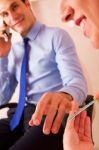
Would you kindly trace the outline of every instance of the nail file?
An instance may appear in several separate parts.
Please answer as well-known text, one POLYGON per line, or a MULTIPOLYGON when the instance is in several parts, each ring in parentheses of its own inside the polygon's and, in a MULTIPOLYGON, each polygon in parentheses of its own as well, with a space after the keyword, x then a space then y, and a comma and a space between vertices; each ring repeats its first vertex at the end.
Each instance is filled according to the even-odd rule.
POLYGON ((94 104, 96 100, 94 100, 88 103, 88 104, 83 107, 78 111, 72 115, 68 117, 68 121, 72 120, 73 119, 83 111, 87 109, 89 107, 94 104))

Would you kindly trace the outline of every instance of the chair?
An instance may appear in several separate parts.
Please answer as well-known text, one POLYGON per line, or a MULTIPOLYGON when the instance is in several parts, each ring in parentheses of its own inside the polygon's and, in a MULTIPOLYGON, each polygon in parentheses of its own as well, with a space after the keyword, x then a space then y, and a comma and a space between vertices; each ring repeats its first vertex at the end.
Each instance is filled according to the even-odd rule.
MULTIPOLYGON (((94 112, 95 114, 94 109, 94 105, 92 105, 86 109, 87 113, 87 114, 90 118, 91 122, 91 135, 93 144, 94 144, 92 130, 92 123, 94 116, 94 112)), ((94 96, 92 95, 87 95, 87 97, 84 104, 85 105, 94 100, 94 96)))
POLYGON ((7 108, 15 108, 17 105, 17 103, 8 103, 3 105, 2 106, 1 104, 0 109, 7 108))
POLYGON ((17 106, 17 103, 13 102, 12 104, 12 102, 10 103, 4 104, 0 106, 0 110, 2 110, 8 108, 5 112, 5 115, 9 116, 9 113, 11 117, 13 115, 15 110, 17 106))
MULTIPOLYGON (((87 113, 87 114, 90 118, 90 119, 92 123, 93 117, 93 115, 94 105, 92 105, 86 109, 87 113)), ((93 102, 94 96, 92 95, 87 95, 87 97, 84 103, 84 105, 85 105, 91 102, 92 100, 93 102)))

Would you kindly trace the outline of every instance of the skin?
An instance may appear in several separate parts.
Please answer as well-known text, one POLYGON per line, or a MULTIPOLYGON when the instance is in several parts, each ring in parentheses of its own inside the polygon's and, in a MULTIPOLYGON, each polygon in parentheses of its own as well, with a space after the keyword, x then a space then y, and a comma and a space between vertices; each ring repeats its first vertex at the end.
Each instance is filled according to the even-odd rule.
MULTIPOLYGON (((5 24, 1 24, 0 27, 0 57, 4 57, 4 56, 8 55, 9 52, 11 47, 11 37, 10 35, 7 42, 5 41, 4 30, 6 30, 6 28, 11 28, 22 35, 24 38, 30 30, 31 28, 34 24, 36 20, 31 10, 28 0, 24 1, 26 2, 24 3, 20 0, 0 0, 0 15, 3 19, 5 22, 5 24)), ((46 93, 42 96, 37 105, 36 109, 29 122, 30 127, 31 126, 35 125, 39 125, 41 122, 43 115, 46 115, 46 117, 43 128, 43 132, 46 134, 48 134, 51 132, 55 134, 58 132, 62 122, 65 112, 69 112, 67 111, 71 108, 71 104, 72 98, 69 94, 58 92, 52 92, 54 93, 49 92, 47 93, 46 93), (57 112, 57 116, 56 114, 57 112), (57 100, 54 100, 55 99, 57 100)))
POLYGON ((73 20, 75 24, 75 25, 82 26, 83 34, 90 39, 93 46, 98 49, 99 47, 99 18, 98 20, 99 16, 99 1, 97 0, 91 1, 93 0, 86 0, 86 2, 82 0, 60 0, 60 9, 61 17, 62 21, 67 22, 71 20, 73 20), (81 25, 82 24, 84 25, 81 25))
POLYGON ((35 18, 32 12, 31 11, 30 6, 28 0, 26 0, 26 1, 25 5, 21 0, 7 0, 9 1, 5 0, 0 0, 0 18, 1 16, 5 23, 6 24, 0 24, 0 38, 1 36, 0 41, 0 57, 4 57, 5 56, 9 53, 11 46, 11 35, 9 35, 8 40, 6 43, 5 38, 4 32, 7 28, 11 28, 22 35, 23 37, 28 33, 32 26, 35 22, 35 18))
POLYGON ((57 93, 46 93, 43 95, 38 103, 37 108, 36 106, 36 111, 32 116, 31 121, 30 119, 29 125, 31 126, 35 124, 35 125, 39 125, 41 122, 41 118, 42 120, 43 115, 46 115, 46 117, 43 128, 43 132, 46 134, 50 134, 50 132, 54 133, 54 134, 58 133, 60 127, 65 113, 69 111, 71 108, 71 100, 72 102, 71 96, 68 95, 64 93, 59 93, 55 92, 57 93), (57 99, 57 101, 54 101, 54 99, 57 99), (55 114, 57 113, 57 115, 55 114), (56 115, 56 118, 55 116, 56 115))
MULTIPOLYGON (((81 115, 76 116, 75 119, 72 120, 67 122, 67 125, 65 129, 64 136, 63 140, 64 150, 75 150, 73 149, 78 150, 94 150, 92 141, 91 136, 90 122, 90 118, 87 116, 85 111, 81 113, 79 114, 81 115)), ((73 111, 69 113, 71 114, 69 115, 71 115, 75 112, 73 111)))
MULTIPOLYGON (((85 111, 84 111, 81 113, 73 119, 69 121, 67 121, 63 138, 63 144, 64 150, 75 150, 73 149, 80 150, 94 150, 94 146, 92 142, 91 133, 91 125, 90 118, 87 116, 85 111)), ((72 110, 69 114, 69 116, 70 116, 75 113, 78 109, 78 105, 74 102, 72 102, 72 110)), ((96 95, 94 99, 95 99, 99 100, 99 93, 97 94, 96 95)))

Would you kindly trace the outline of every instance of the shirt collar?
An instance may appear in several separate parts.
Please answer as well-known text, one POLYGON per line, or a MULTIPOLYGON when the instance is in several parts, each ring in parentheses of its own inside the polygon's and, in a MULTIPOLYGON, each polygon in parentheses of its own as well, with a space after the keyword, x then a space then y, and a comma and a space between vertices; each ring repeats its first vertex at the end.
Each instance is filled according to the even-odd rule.
POLYGON ((40 31, 42 24, 39 22, 37 20, 29 32, 26 37, 27 37, 31 40, 35 40, 35 39, 40 31))

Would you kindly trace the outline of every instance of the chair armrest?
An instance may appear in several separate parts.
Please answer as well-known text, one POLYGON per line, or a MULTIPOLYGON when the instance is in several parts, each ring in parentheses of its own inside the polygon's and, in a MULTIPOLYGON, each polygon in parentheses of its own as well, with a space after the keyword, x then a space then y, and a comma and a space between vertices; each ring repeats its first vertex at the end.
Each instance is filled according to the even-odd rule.
POLYGON ((0 109, 7 108, 15 108, 17 105, 17 103, 8 103, 3 105, 2 106, 1 104, 0 109))

